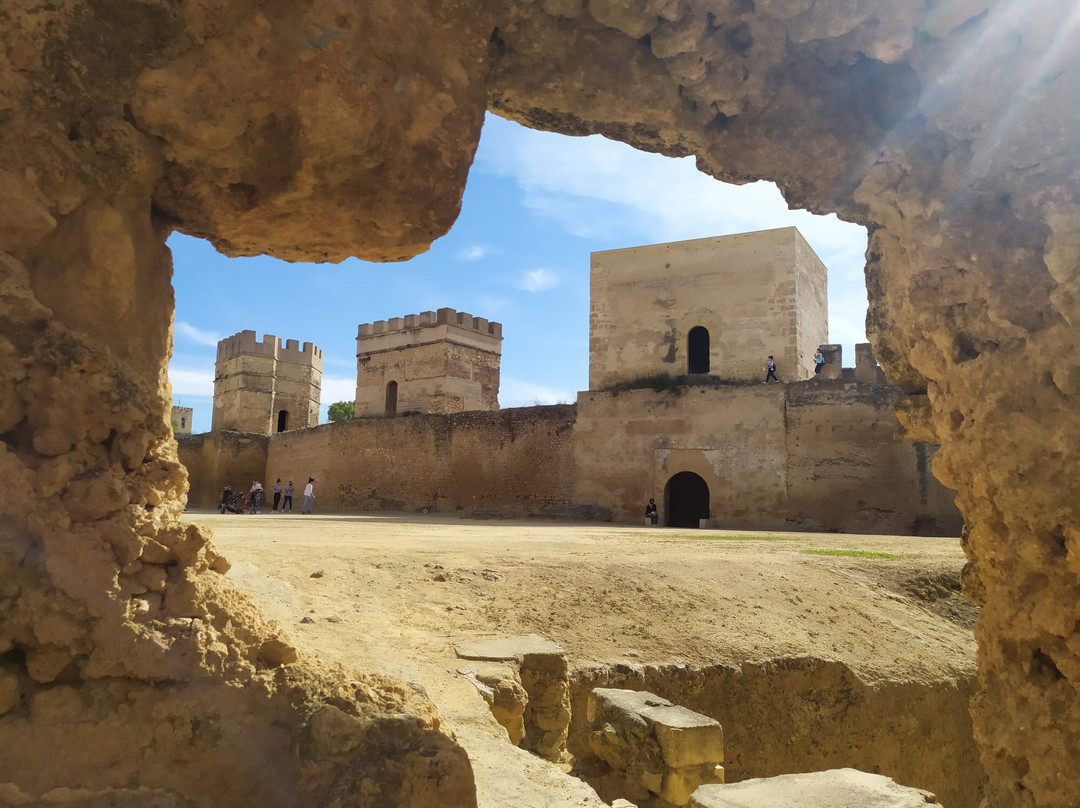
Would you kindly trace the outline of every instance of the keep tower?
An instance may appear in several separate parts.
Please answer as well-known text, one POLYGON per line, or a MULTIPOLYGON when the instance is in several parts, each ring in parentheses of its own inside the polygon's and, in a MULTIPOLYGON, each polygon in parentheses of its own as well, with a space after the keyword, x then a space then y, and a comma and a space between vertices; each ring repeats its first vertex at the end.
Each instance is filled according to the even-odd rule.
POLYGON ((223 429, 265 434, 316 426, 318 422, 323 358, 321 349, 308 341, 300 345, 297 340, 287 340, 284 344, 274 335, 266 335, 259 342, 254 331, 246 330, 218 342, 217 352, 212 429, 216 431, 223 429))
POLYGON ((355 404, 355 416, 391 416, 407 413, 441 414, 477 410, 497 410, 501 353, 502 324, 450 308, 441 308, 436 312, 430 311, 359 325, 357 341, 357 386, 355 404))

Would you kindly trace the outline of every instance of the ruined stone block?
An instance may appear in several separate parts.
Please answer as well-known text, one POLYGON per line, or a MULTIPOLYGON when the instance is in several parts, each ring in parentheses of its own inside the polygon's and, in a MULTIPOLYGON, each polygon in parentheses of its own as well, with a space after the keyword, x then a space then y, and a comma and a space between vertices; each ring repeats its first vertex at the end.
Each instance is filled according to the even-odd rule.
MULTIPOLYGON (((565 653, 560 646, 536 635, 522 636, 465 644, 456 648, 459 657, 477 662, 477 678, 494 691, 489 702, 498 721, 506 728, 512 741, 547 759, 558 760, 563 756, 570 719, 569 679, 565 653), (505 673, 491 667, 490 663, 497 663, 514 674, 525 697, 520 716, 523 736, 513 740, 518 731, 517 719, 509 706, 500 707, 497 713, 495 705, 499 686, 509 691, 505 673)), ((508 704, 519 694, 515 691, 507 694, 508 704)))
POLYGON ((672 805, 687 805, 694 790, 703 784, 723 782, 723 733, 721 725, 714 720, 644 691, 597 688, 590 694, 588 708, 590 727, 589 744, 595 755, 624 776, 627 784, 638 796, 647 792, 672 805))
POLYGON ((934 795, 925 790, 898 785, 888 777, 847 768, 819 772, 752 779, 733 784, 703 785, 693 793, 688 808, 797 808, 941 808, 934 795))
POLYGON ((838 379, 841 377, 843 360, 842 349, 842 345, 838 344, 822 344, 820 349, 825 359, 825 364, 818 377, 824 379, 838 379))

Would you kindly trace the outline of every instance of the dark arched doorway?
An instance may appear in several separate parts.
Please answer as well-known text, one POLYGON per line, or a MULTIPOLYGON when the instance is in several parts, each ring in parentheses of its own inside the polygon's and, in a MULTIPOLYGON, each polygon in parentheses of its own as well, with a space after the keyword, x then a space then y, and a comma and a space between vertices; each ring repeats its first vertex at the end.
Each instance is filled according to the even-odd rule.
POLYGON ((278 412, 277 423, 277 427, 276 431, 280 433, 286 431, 288 419, 288 413, 285 409, 278 412))
POLYGON ((396 415, 397 407, 397 397, 398 385, 396 381, 391 381, 386 385, 385 404, 385 416, 392 417, 396 415))
POLYGON ((705 374, 710 372, 710 339, 708 330, 704 327, 698 326, 691 329, 688 334, 687 340, 688 374, 705 374))
POLYGON ((699 520, 710 517, 709 502, 709 490, 706 481, 696 473, 685 471, 672 476, 665 487, 664 499, 665 505, 666 525, 672 527, 696 528, 700 526, 699 520))

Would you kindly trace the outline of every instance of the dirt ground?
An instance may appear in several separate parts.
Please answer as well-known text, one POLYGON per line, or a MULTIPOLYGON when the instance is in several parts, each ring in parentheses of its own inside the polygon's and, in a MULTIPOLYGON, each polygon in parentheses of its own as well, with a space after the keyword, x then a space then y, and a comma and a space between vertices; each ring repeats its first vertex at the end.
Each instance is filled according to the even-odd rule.
POLYGON ((473 760, 481 806, 603 806, 584 784, 510 745, 473 687, 460 676, 453 646, 463 641, 535 633, 562 645, 572 667, 591 663, 634 662, 743 663, 799 653, 843 661, 866 681, 897 680, 928 682, 974 672, 975 645, 971 628, 976 611, 960 597, 958 580, 964 558, 957 539, 825 534, 745 533, 510 521, 484 522, 438 516, 233 514, 189 513, 186 518, 212 527, 218 547, 233 564, 230 575, 253 590, 270 618, 278 621, 301 650, 349 668, 392 674, 424 688, 473 760))

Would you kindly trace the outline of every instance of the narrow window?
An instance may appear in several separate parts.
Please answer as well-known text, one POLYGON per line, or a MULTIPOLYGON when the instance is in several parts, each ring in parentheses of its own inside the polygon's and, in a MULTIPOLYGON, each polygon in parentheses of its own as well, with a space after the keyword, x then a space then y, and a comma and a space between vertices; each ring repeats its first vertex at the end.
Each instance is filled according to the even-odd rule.
POLYGON ((697 326, 690 330, 687 338, 688 374, 707 374, 710 370, 710 363, 709 332, 705 327, 697 326))
POLYGON ((286 410, 282 410, 278 413, 277 424, 277 432, 282 432, 286 431, 287 427, 288 412, 286 410))
POLYGON ((180 422, 180 426, 181 430, 187 429, 186 428, 186 417, 182 417, 180 422))
POLYGON ((396 381, 391 381, 386 385, 385 406, 385 416, 392 417, 396 415, 397 405, 397 395, 398 385, 396 381))

